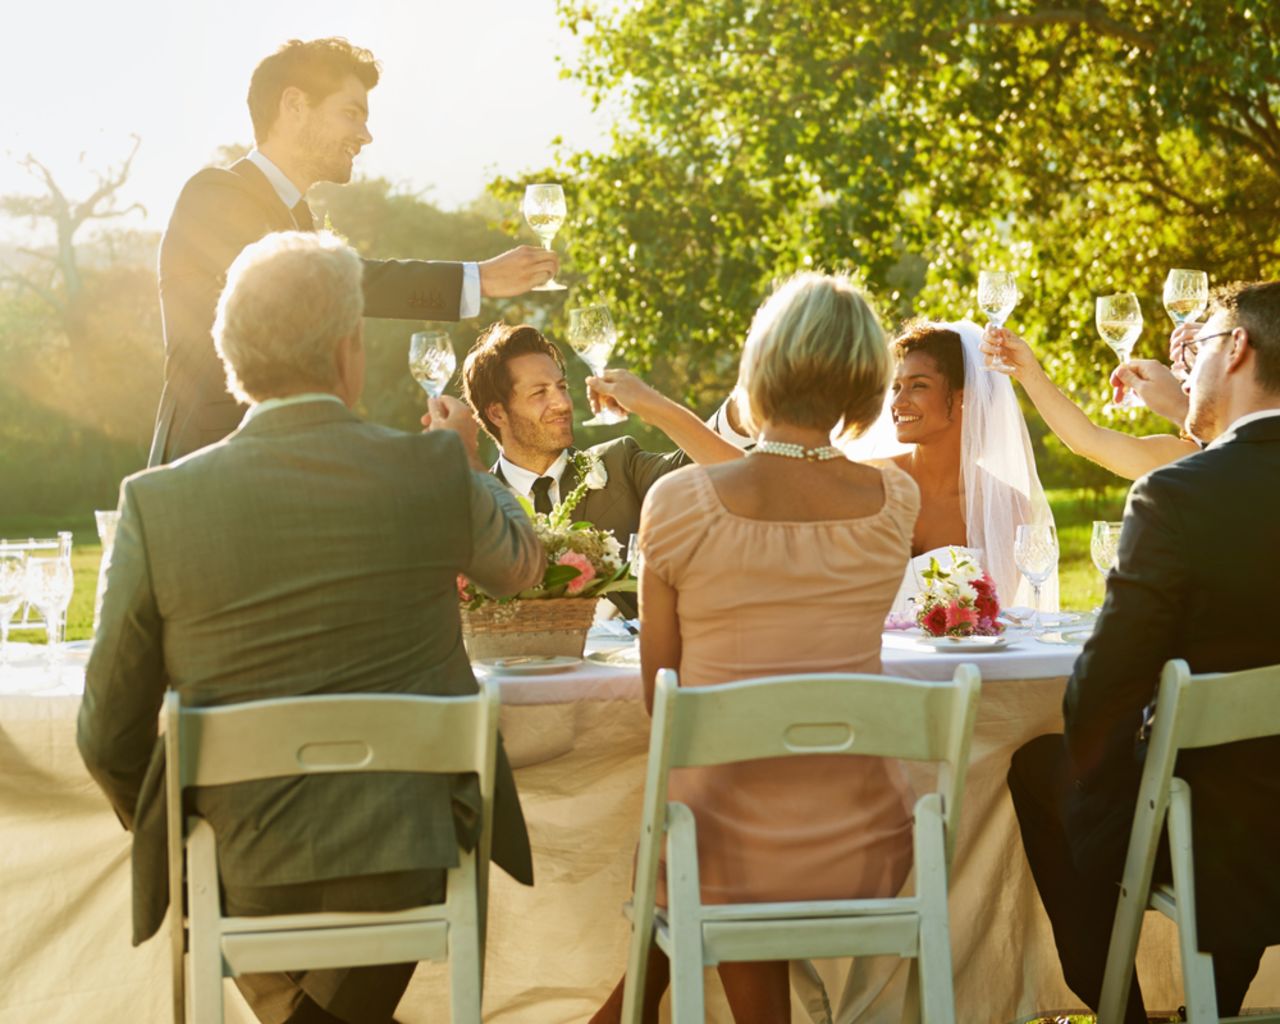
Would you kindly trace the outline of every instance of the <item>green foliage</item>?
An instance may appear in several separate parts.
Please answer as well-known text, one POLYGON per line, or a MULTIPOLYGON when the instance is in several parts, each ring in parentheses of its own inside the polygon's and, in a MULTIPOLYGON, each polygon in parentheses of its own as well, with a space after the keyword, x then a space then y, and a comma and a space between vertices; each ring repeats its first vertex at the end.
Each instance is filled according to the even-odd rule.
MULTIPOLYGON (((1083 389, 1082 404, 1097 412, 1112 357, 1092 331, 1093 295, 1116 290, 1138 291, 1148 313, 1147 356, 1164 349, 1159 284, 1169 266, 1204 266, 1215 280, 1275 275, 1280 259, 1273 223, 1280 196, 1280 133, 1274 112, 1280 69, 1280 10, 1274 4, 1135 0, 1042 7, 1020 0, 924 1, 910 5, 816 0, 771 4, 750 0, 637 0, 629 4, 560 0, 562 22, 583 41, 584 57, 571 74, 620 117, 608 152, 561 154, 571 213, 565 236, 568 260, 594 295, 610 304, 627 340, 631 365, 695 402, 712 402, 732 380, 738 346, 771 280, 810 266, 861 274, 890 320, 910 313, 952 318, 976 313, 972 296, 980 266, 1005 266, 1017 272, 1024 293, 1014 323, 1033 340, 1056 380, 1083 389)), ((497 183, 498 195, 513 198, 521 181, 497 183)))

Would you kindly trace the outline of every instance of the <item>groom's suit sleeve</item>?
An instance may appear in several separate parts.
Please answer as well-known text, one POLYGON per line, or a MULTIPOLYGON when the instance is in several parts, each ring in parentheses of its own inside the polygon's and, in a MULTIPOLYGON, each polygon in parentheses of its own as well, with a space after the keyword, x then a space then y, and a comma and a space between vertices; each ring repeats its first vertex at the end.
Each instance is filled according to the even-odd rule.
POLYGON ((458 321, 463 285, 463 264, 459 262, 443 262, 420 260, 365 260, 363 281, 366 317, 417 320, 458 321))
POLYGON ((1124 517, 1117 567, 1109 574, 1102 612, 1069 681, 1064 701, 1065 736, 1078 788, 1086 793, 1134 776, 1139 757, 1135 746, 1145 707, 1154 699, 1163 664, 1178 651, 1179 632, 1186 606, 1189 551, 1177 516, 1184 497, 1178 493, 1178 467, 1156 471, 1138 481, 1131 490, 1124 517))

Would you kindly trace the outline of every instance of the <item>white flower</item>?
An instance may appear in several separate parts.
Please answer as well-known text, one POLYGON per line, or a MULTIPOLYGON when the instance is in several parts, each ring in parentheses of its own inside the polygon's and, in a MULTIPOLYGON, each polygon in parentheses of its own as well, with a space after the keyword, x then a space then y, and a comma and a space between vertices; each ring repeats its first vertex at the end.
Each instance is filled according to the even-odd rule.
POLYGON ((608 475, 601 459, 592 457, 589 463, 589 468, 584 476, 589 490, 601 490, 608 484, 608 475))

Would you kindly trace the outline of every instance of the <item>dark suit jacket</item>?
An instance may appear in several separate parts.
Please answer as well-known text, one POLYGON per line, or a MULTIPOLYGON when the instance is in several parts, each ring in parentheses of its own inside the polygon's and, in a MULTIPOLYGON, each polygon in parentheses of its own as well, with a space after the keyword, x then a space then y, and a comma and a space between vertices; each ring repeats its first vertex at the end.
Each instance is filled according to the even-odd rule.
MULTIPOLYGON (((1269 619, 1280 567, 1280 416, 1249 423, 1220 443, 1147 475, 1133 486, 1126 511, 1117 568, 1110 573, 1102 614, 1069 682, 1065 700, 1066 740, 1076 779, 1065 811, 1074 860, 1085 871, 1123 863, 1145 746, 1138 738, 1144 709, 1154 698, 1162 665, 1171 658, 1184 658, 1194 673, 1225 672, 1280 663, 1280 631, 1269 619)), ((1280 739, 1269 738, 1183 753, 1176 771, 1191 786, 1199 937, 1202 947, 1280 944, 1280 739)))
MULTIPOLYGON (((297 224, 263 173, 246 158, 227 168, 205 168, 188 181, 179 196, 160 247, 159 284, 165 347, 164 382, 148 465, 162 465, 223 438, 236 428, 245 410, 226 391, 225 372, 213 346, 211 328, 227 270, 243 248, 271 232, 310 227, 297 224)), ((364 265, 365 316, 417 320, 457 320, 463 272, 461 263, 365 260, 364 265)))
MULTIPOLYGON (((507 493, 475 479, 457 437, 444 432, 411 435, 362 422, 338 402, 319 401, 264 411, 223 441, 174 464, 131 476, 122 485, 121 520, 109 568, 100 629, 87 670, 77 738, 86 764, 133 835, 134 941, 142 941, 159 927, 167 901, 163 743, 157 739, 157 714, 168 686, 196 706, 311 693, 394 692, 446 695, 478 691, 461 638, 456 586, 458 572, 477 571, 502 593, 512 593, 540 579, 542 556, 528 520, 507 493)), ((474 777, 378 774, 259 781, 197 790, 192 805, 216 831, 221 876, 228 885, 266 887, 453 866, 461 844, 474 842, 480 800, 474 777)), ((500 754, 495 803, 493 859, 519 880, 533 880, 528 841, 509 765, 500 754)))
MULTIPOLYGON (((642 450, 633 437, 624 436, 586 449, 600 459, 608 477, 606 485, 598 490, 588 490, 572 516, 577 521, 587 521, 600 528, 609 530, 625 548, 632 533, 638 532, 643 501, 650 487, 665 474, 690 463, 689 457, 682 451, 655 453, 642 450)), ((635 593, 612 593, 606 595, 626 618, 634 618, 639 612, 635 593)), ((562 500, 576 487, 580 479, 571 462, 560 481, 559 492, 562 500)), ((496 463, 491 470, 507 484, 496 463)))

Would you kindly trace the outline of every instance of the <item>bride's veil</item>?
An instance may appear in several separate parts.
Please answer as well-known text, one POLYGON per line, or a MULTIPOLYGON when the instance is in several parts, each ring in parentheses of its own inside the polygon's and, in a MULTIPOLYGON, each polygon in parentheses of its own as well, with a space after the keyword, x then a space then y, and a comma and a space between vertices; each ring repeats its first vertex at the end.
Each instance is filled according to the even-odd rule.
MULTIPOLYGON (((979 344, 981 328, 969 320, 956 322, 933 322, 930 326, 955 332, 962 342, 965 382, 962 420, 961 461, 968 547, 983 549, 984 564, 995 581, 1002 606, 1032 605, 1032 589, 1018 572, 1013 556, 1015 527, 1022 523, 1053 524, 1052 513, 1039 480, 1027 427, 1010 381, 1004 374, 985 370, 979 344)), ((864 434, 844 446, 846 456, 859 461, 891 458, 910 451, 911 446, 897 441, 890 410, 893 395, 889 393, 881 416, 864 434)), ((1042 587, 1041 610, 1058 609, 1058 582, 1056 573, 1042 587)))

